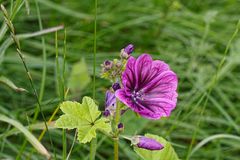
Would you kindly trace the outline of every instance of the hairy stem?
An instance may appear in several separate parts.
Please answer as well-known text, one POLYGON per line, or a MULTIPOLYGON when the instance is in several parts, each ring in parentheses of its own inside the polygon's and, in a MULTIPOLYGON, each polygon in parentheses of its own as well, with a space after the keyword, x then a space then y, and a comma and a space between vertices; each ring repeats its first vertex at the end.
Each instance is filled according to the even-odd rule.
POLYGON ((97 138, 93 138, 95 139, 92 139, 90 146, 90 160, 95 160, 95 157, 97 145, 97 138))
POLYGON ((119 143, 118 145, 119 141, 119 138, 118 125, 120 121, 120 108, 119 101, 117 98, 116 105, 117 105, 116 107, 115 122, 116 127, 115 128, 114 144, 114 160, 118 160, 119 158, 119 143))
POLYGON ((119 149, 117 148, 119 148, 118 145, 118 141, 119 141, 117 137, 115 140, 114 138, 114 160, 118 160, 119 159, 118 154, 119 149))

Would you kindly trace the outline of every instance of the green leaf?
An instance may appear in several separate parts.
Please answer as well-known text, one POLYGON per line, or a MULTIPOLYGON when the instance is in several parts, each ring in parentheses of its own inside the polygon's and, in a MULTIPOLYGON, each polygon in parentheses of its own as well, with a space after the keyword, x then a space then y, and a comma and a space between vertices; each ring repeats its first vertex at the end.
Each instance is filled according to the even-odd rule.
POLYGON ((89 97, 84 97, 82 103, 83 104, 81 104, 77 102, 68 101, 64 102, 60 105, 60 109, 63 111, 64 115, 60 116, 60 118, 56 121, 55 126, 59 128, 70 129, 74 129, 75 127, 78 131, 78 139, 81 143, 85 143, 89 142, 94 138, 96 137, 96 130, 101 130, 108 133, 111 131, 111 126, 107 119, 105 118, 99 118, 99 117, 101 113, 98 109, 98 107, 95 103, 94 100, 89 97))
POLYGON ((138 148, 139 147, 134 147, 134 150, 142 159, 147 160, 179 160, 179 159, 174 149, 171 145, 171 143, 167 141, 163 138, 156 135, 149 134, 145 134, 146 137, 152 138, 156 140, 161 143, 164 147, 162 150, 156 151, 152 151, 144 149, 138 148))
POLYGON ((20 92, 27 91, 23 88, 20 88, 15 85, 11 80, 4 76, 0 76, 0 83, 2 83, 6 85, 12 89, 18 92, 20 92))
POLYGON ((101 113, 98 109, 98 107, 95 103, 94 100, 89 97, 84 97, 83 100, 82 104, 84 115, 83 115, 86 120, 92 122, 93 122, 99 117, 101 113))
POLYGON ((84 59, 80 59, 82 60, 75 64, 74 64, 68 81, 68 85, 70 89, 73 93, 78 93, 87 87, 91 80, 90 76, 88 72, 87 65, 84 59))
POLYGON ((105 122, 109 121, 105 118, 100 118, 102 119, 97 120, 94 125, 91 126, 91 125, 82 126, 81 128, 78 128, 78 139, 81 143, 85 143, 91 141, 91 139, 96 137, 96 130, 98 129, 108 133, 111 131, 111 126, 109 125, 110 124, 105 122))

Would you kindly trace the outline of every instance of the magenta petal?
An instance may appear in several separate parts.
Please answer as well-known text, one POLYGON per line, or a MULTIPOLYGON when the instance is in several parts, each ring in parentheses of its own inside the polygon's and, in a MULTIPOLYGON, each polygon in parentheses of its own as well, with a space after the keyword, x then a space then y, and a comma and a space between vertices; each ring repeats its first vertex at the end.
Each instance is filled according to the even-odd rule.
POLYGON ((161 90, 163 92, 167 89, 169 91, 175 91, 177 88, 177 77, 175 73, 171 71, 165 71, 161 73, 152 80, 143 88, 144 92, 148 93, 149 92, 154 92, 155 88, 157 90, 161 90))
POLYGON ((148 79, 149 75, 150 75, 149 73, 151 70, 152 63, 152 59, 150 55, 146 54, 142 54, 136 61, 135 66, 135 76, 136 80, 135 89, 136 89, 140 88, 146 79, 148 79))
POLYGON ((133 69, 135 64, 135 60, 136 61, 134 57, 130 56, 132 57, 129 57, 126 67, 126 68, 122 76, 122 83, 124 87, 124 88, 128 89, 132 89, 131 87, 136 83, 134 69, 133 69))
POLYGON ((129 106, 133 106, 134 105, 132 101, 130 96, 127 95, 124 89, 120 89, 115 92, 115 96, 122 102, 126 105, 129 106))
POLYGON ((157 70, 158 73, 165 71, 166 71, 170 70, 169 66, 167 66, 169 65, 164 62, 159 60, 154 60, 152 64, 152 69, 155 70, 153 69, 157 70))

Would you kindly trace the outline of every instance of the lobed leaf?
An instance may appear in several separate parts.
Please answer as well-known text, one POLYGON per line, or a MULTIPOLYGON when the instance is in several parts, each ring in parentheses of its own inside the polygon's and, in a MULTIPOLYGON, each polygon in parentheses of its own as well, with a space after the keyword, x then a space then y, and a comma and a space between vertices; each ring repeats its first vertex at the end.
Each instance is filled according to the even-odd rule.
POLYGON ((99 117, 101 113, 98 109, 98 107, 95 103, 94 100, 89 97, 84 97, 83 99, 82 106, 82 110, 84 114, 83 116, 85 117, 83 118, 90 122, 95 122, 95 120, 99 117))
POLYGON ((94 100, 89 97, 84 97, 82 103, 67 101, 62 103, 59 108, 66 114, 63 115, 56 121, 55 126, 59 128, 70 129, 74 129, 75 127, 78 131, 78 139, 80 143, 85 143, 89 142, 94 138, 96 137, 96 130, 101 130, 108 133, 111 131, 111 127, 106 118, 99 118, 99 117, 101 113, 98 109, 98 107, 95 103, 94 100))

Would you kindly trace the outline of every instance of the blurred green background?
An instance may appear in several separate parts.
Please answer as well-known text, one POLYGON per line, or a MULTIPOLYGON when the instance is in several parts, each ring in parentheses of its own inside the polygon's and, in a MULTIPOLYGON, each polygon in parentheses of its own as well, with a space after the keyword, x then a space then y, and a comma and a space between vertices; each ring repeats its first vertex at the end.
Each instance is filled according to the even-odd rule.
MULTIPOLYGON (((169 64, 179 77, 178 97, 178 105, 169 118, 165 118, 155 121, 149 121, 142 118, 138 118, 129 110, 123 117, 126 134, 139 134, 150 133, 162 136, 170 141, 181 159, 206 160, 240 160, 240 117, 240 37, 236 28, 240 28, 237 24, 240 17, 240 0, 234 0, 108 0, 98 0, 97 17, 97 59, 96 99, 99 103, 99 107, 103 110, 105 90, 110 87, 111 83, 99 77, 101 69, 100 64, 107 59, 118 58, 121 49, 129 43, 134 44, 136 49, 133 56, 137 56, 142 53, 150 53, 154 58, 163 60, 169 64), (201 141, 206 142, 203 147, 195 148, 201 141), (214 81, 215 74, 218 73, 218 80, 214 81), (217 70, 222 59, 224 64, 217 70), (230 43, 229 42, 235 31, 236 33, 230 43), (230 49, 225 51, 228 45, 230 49)), ((92 95, 93 48, 94 34, 94 0, 0 0, 13 16, 13 23, 20 38, 20 42, 37 91, 42 97, 42 109, 48 120, 61 100, 58 90, 56 65, 55 36, 54 31, 46 33, 48 28, 64 25, 67 37, 66 54, 66 84, 70 89, 67 99, 80 101, 83 95, 92 95), (42 68, 46 68, 45 86, 42 79, 42 68), (42 22, 44 32, 40 32, 39 20, 42 22), (46 60, 44 61, 44 49, 46 49, 46 60), (39 13, 35 1, 39 7, 39 13)), ((3 26, 0 31, 0 76, 10 79, 16 86, 28 90, 28 92, 17 92, 0 82, 0 113, 17 120, 25 126, 30 125, 37 105, 24 68, 16 52, 15 46, 10 42, 9 33, 5 34, 3 26)), ((12 126, 0 122, 0 159, 45 159, 35 151, 30 158, 33 148, 29 143, 23 148, 25 137, 20 133, 12 132, 12 126)), ((96 160, 113 159, 113 150, 112 141, 99 134, 99 141, 96 160)), ((122 140, 120 147, 120 160, 140 160, 127 141, 122 140)), ((57 129, 50 130, 58 159, 61 159, 62 151, 62 131, 57 129)), ((87 159, 89 146, 75 143, 70 159, 87 159)), ((58 35, 59 64, 63 65, 64 41, 64 30, 60 29, 58 35)), ((74 131, 67 131, 67 145, 69 150, 73 140, 74 131)), ((51 152, 53 152, 47 134, 41 142, 51 152)), ((41 127, 32 131, 37 138, 41 132, 41 127)), ((3 14, 0 14, 0 25, 4 26, 3 14)), ((43 119, 39 115, 36 123, 41 123, 43 119)), ((61 114, 60 110, 57 115, 61 114)))

